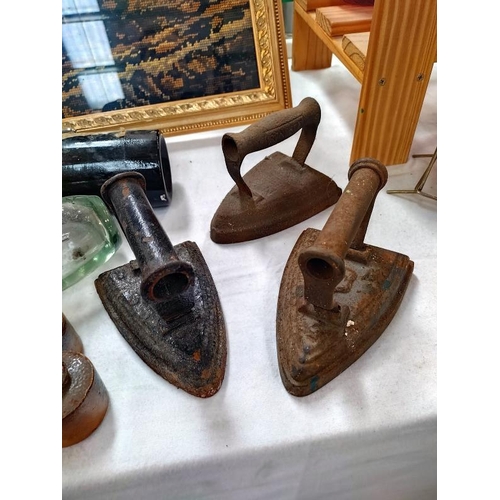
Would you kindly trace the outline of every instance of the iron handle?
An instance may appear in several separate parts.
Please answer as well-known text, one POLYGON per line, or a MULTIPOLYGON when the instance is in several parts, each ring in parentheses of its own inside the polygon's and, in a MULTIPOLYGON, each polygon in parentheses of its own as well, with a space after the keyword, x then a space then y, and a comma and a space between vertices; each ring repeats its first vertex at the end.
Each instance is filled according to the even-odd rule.
POLYGON ((113 209, 134 254, 141 272, 141 295, 147 300, 161 306, 161 314, 166 319, 171 319, 185 313, 191 309, 194 303, 193 289, 194 285, 194 271, 190 264, 179 259, 167 235, 160 224, 145 193, 146 184, 143 176, 136 172, 129 172, 116 175, 104 183, 101 189, 101 195, 105 202, 113 209))
POLYGON ((308 97, 300 102, 298 106, 288 109, 277 111, 267 116, 238 133, 225 133, 222 139, 222 147, 228 172, 242 193, 252 196, 251 191, 243 179, 240 171, 243 160, 249 154, 278 144, 302 129, 301 134, 293 152, 292 158, 303 166, 313 144, 321 117, 321 111, 319 105, 315 99, 308 97))
POLYGON ((364 238, 376 196, 387 180, 387 171, 385 166, 374 159, 364 158, 353 163, 349 171, 349 182, 334 208, 323 229, 312 246, 301 251, 298 258, 299 265, 304 279, 304 296, 306 300, 315 306, 329 310, 336 310, 340 308, 333 298, 335 289, 342 280, 345 273, 344 260, 350 248, 362 249, 364 238))

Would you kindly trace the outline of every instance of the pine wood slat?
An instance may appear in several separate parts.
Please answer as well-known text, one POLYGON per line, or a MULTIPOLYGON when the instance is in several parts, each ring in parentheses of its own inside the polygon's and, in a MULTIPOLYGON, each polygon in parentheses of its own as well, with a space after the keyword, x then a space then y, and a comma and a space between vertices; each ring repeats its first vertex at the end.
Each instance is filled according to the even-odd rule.
POLYGON ((344 0, 295 0, 297 4, 301 6, 305 11, 315 10, 318 8, 337 5, 345 5, 344 0))
MULTIPOLYGON (((343 36, 329 36, 316 20, 316 11, 305 11, 295 0, 294 28, 292 55, 292 69, 296 71, 327 67, 330 60, 327 51, 336 56, 362 85, 351 154, 351 163, 359 158, 368 156, 376 158, 387 166, 403 163, 407 161, 434 63, 437 59, 437 0, 376 0, 373 10, 367 51, 360 50, 359 58, 364 53, 364 70, 360 69, 361 62, 352 57, 344 50, 347 42, 343 40, 343 36)), ((344 32, 350 38, 353 32, 350 28, 344 32)))
POLYGON ((361 33, 345 34, 342 39, 342 46, 344 51, 352 60, 361 71, 364 71, 365 67, 365 61, 367 52, 370 33, 368 32, 361 33))
POLYGON ((407 161, 435 59, 437 39, 437 0, 414 0, 410 2, 394 0, 377 1, 371 28, 369 46, 365 62, 364 78, 360 98, 351 158, 351 162, 361 157, 368 156, 375 157, 387 165, 400 164, 407 161))
POLYGON ((332 50, 320 40, 310 28, 306 22, 297 11, 299 8, 305 15, 305 11, 295 4, 294 12, 292 46, 292 70, 296 71, 321 69, 326 68, 331 66, 332 58, 332 50))
POLYGON ((336 56, 359 82, 362 82, 363 77, 363 73, 353 61, 345 53, 342 47, 342 37, 332 37, 326 34, 324 30, 320 28, 316 20, 316 12, 306 12, 295 0, 294 11, 292 53, 292 70, 296 71, 318 69, 330 67, 332 54, 336 56))
POLYGON ((341 36, 347 33, 356 33, 370 31, 373 12, 373 6, 349 5, 338 5, 336 6, 324 7, 316 9, 316 21, 327 34, 331 36, 341 36))

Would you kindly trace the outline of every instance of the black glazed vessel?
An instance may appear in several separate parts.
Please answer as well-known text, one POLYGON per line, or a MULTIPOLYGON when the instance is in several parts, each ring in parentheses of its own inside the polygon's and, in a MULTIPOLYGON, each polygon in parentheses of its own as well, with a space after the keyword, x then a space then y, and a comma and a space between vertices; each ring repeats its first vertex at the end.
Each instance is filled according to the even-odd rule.
POLYGON ((62 141, 62 196, 81 195, 100 195, 100 190, 105 181, 117 174, 129 172, 138 172, 145 178, 147 186, 146 195, 153 207, 165 207, 170 205, 172 194, 172 184, 170 166, 167 148, 164 138, 158 130, 131 130, 133 131, 92 134, 81 134, 65 137, 62 141))

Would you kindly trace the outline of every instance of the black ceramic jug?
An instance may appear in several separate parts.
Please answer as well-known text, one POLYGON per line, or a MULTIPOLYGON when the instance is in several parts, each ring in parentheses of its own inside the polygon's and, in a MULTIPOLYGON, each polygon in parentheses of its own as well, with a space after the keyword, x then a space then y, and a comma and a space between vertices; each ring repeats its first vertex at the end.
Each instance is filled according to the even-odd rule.
POLYGON ((106 180, 117 174, 132 171, 138 172, 145 178, 147 187, 146 194, 152 206, 157 207, 168 206, 171 200, 172 192, 172 183, 169 159, 165 140, 158 130, 132 130, 132 131, 92 134, 80 134, 66 137, 62 139, 62 196, 81 195, 100 195, 100 189, 106 180))

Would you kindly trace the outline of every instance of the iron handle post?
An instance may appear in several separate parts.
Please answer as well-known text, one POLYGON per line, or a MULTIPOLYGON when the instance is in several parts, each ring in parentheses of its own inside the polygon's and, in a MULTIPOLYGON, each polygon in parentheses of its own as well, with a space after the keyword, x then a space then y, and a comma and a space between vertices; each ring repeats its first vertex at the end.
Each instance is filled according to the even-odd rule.
POLYGON ((145 193, 145 178, 137 172, 128 172, 116 175, 104 183, 101 189, 101 196, 114 211, 125 235, 135 256, 141 272, 141 294, 145 299, 162 306, 161 311, 162 316, 166 318, 173 318, 190 310, 194 303, 193 291, 194 279, 194 272, 191 265, 179 259, 167 235, 160 224, 145 193))
POLYGON ((298 261, 304 280, 304 296, 306 300, 315 306, 325 309, 336 311, 340 308, 333 298, 335 289, 342 280, 345 273, 344 260, 350 248, 361 249, 377 193, 385 184, 387 180, 387 171, 384 165, 376 160, 365 158, 355 161, 349 171, 349 182, 334 208, 323 229, 312 246, 304 250, 299 254, 298 261))

